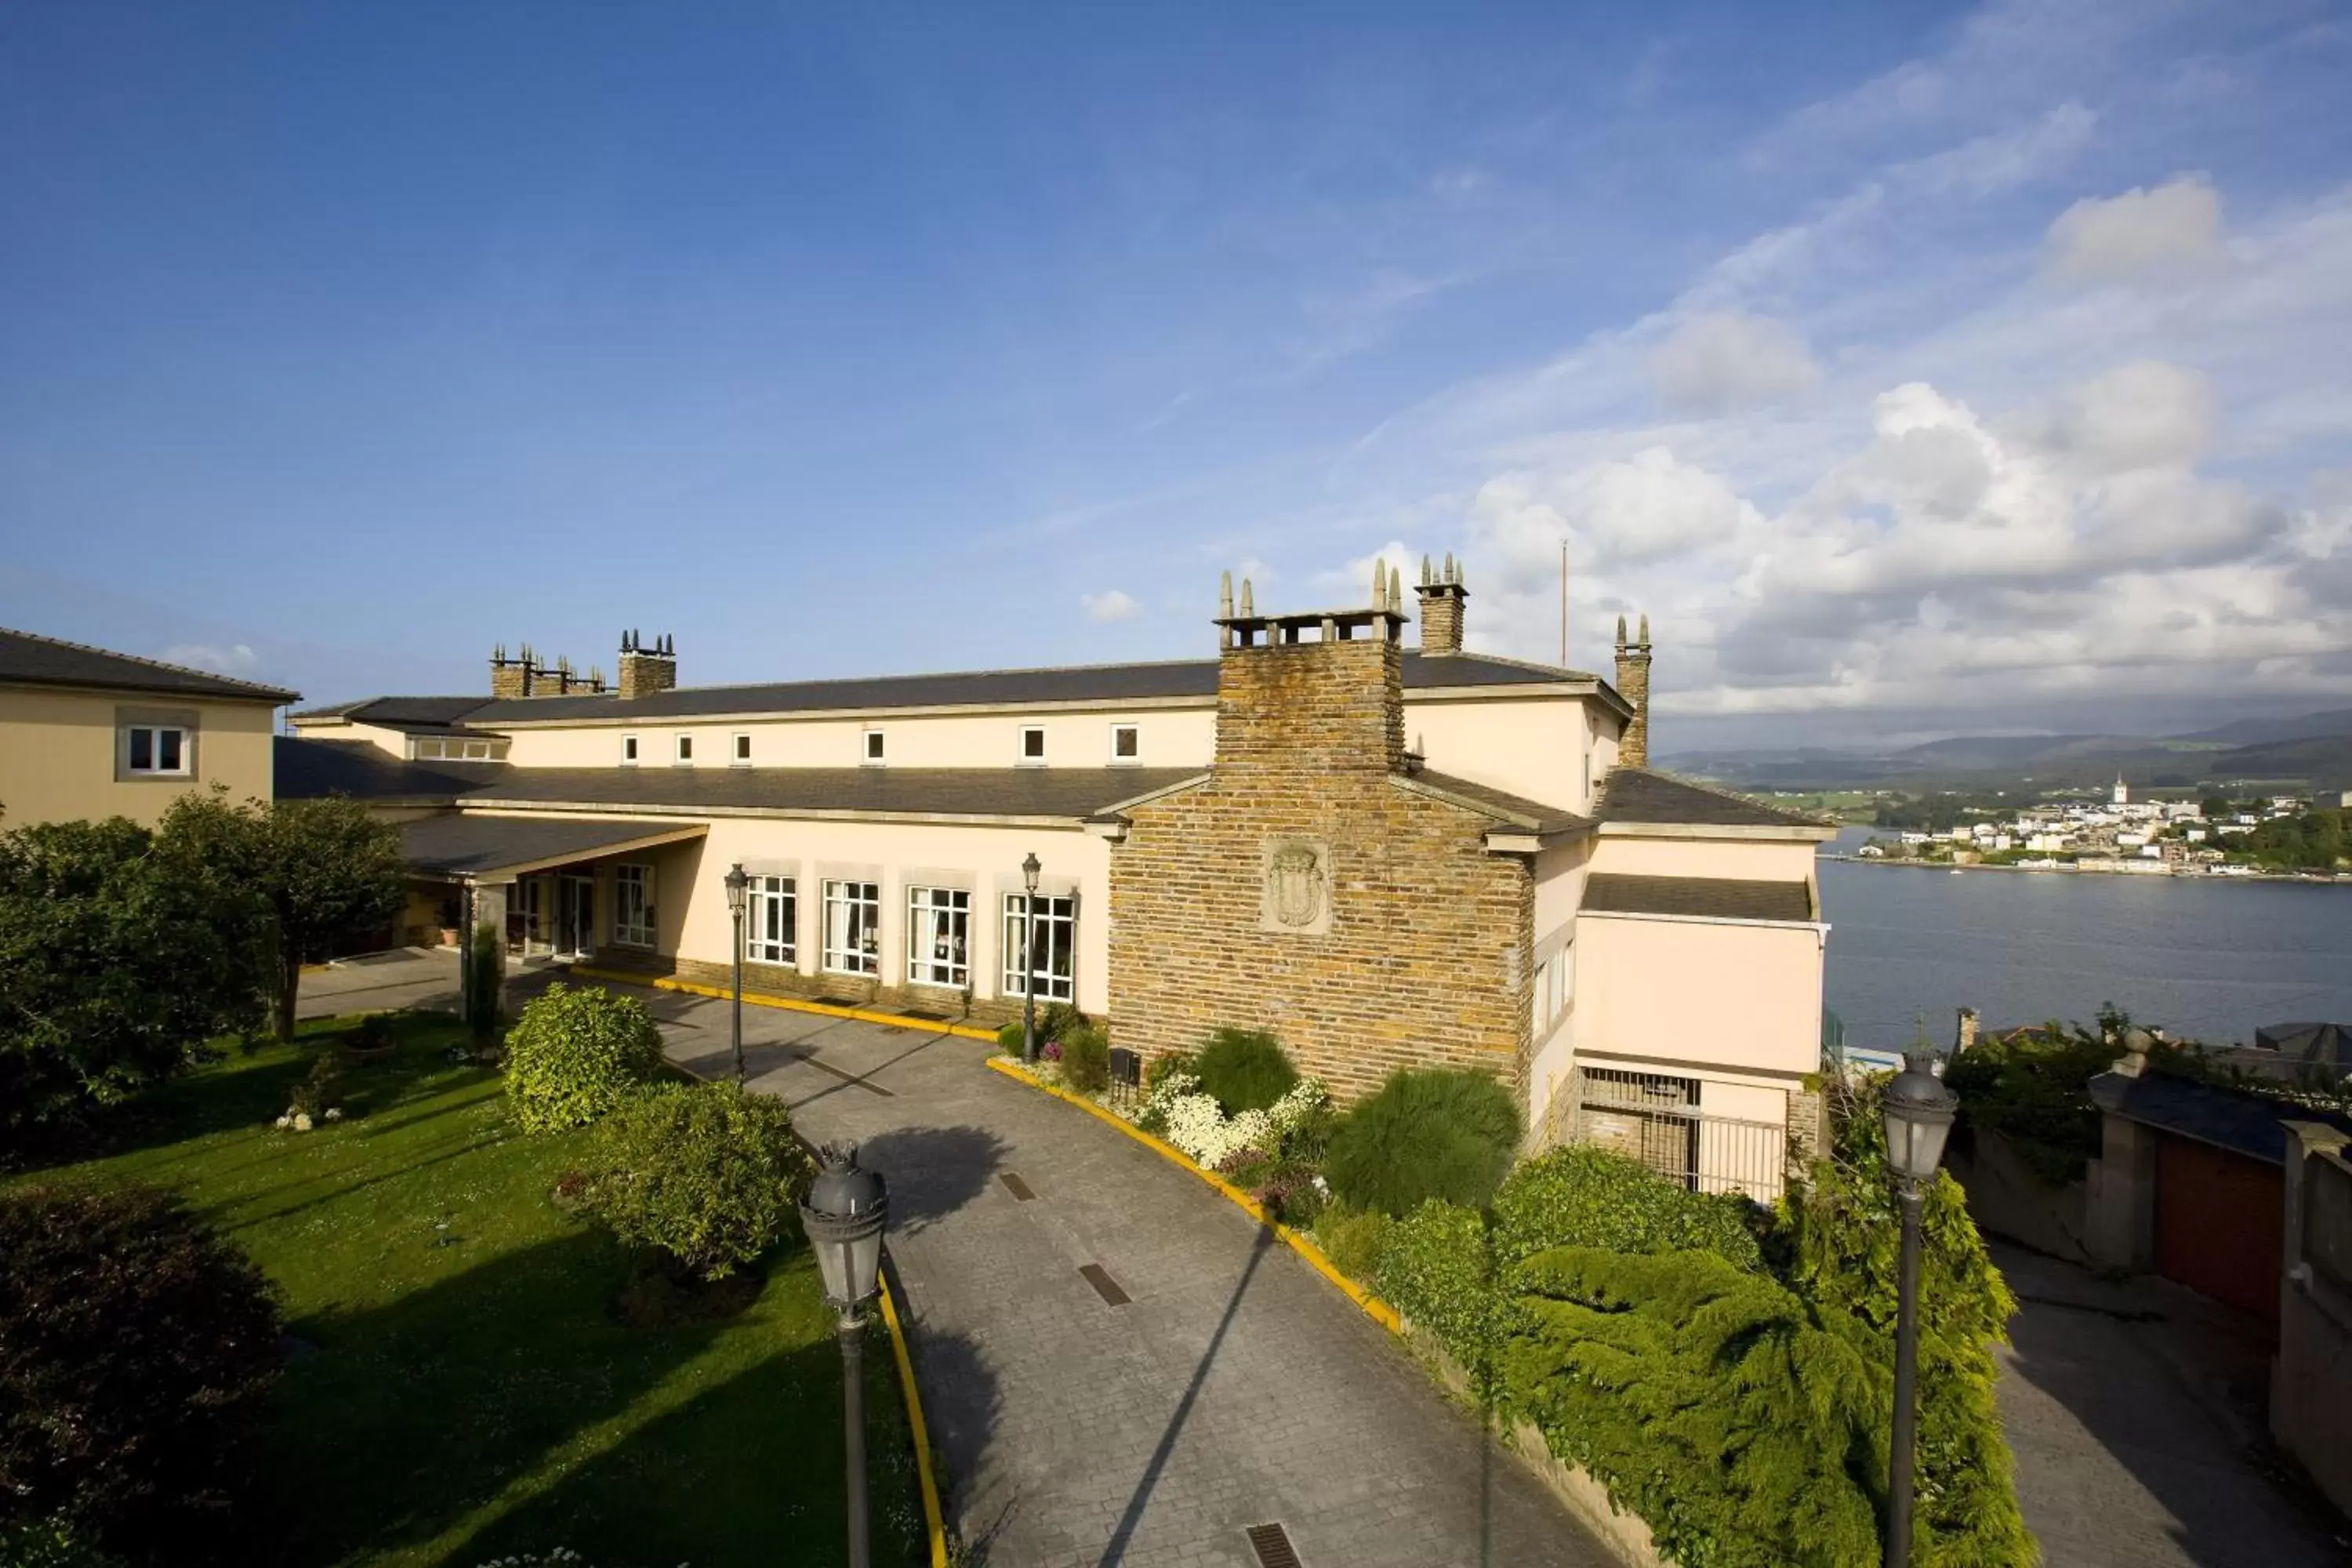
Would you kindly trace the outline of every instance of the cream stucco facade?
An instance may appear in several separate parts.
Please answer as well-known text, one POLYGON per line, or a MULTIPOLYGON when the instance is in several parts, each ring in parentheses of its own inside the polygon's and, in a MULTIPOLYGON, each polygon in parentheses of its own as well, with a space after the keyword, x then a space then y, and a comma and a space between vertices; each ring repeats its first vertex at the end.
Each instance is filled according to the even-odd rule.
POLYGON ((122 816, 151 826, 188 791, 223 785, 235 800, 272 797, 274 706, 268 701, 226 700, 184 693, 0 685, 0 829, 48 821, 122 816), (133 767, 131 731, 141 728, 180 732, 179 768, 133 767))

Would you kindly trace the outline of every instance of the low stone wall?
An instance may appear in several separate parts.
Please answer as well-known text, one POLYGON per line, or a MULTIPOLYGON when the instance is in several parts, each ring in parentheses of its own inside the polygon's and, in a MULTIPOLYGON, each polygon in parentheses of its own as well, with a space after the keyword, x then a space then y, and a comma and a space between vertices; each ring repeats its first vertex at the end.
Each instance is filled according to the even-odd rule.
MULTIPOLYGON (((876 977, 833 974, 805 975, 795 970, 748 962, 743 970, 744 990, 813 1001, 826 1000, 878 1011, 919 1011, 945 1021, 991 1028, 1021 1020, 1020 1002, 965 996, 960 992, 923 987, 888 987, 876 977)), ((637 949, 607 947, 597 950, 592 961, 595 967, 679 980, 725 989, 732 986, 732 972, 727 963, 676 959, 637 949)))
POLYGON ((1981 1230, 2072 1262, 2098 1266, 2092 1247, 2089 1185, 2084 1179, 2057 1189, 2043 1184, 2003 1134, 1976 1127, 1966 1148, 1954 1144, 1947 1166, 1964 1189, 1969 1214, 1981 1230))
MULTIPOLYGON (((1530 1467, 1570 1511, 1624 1568, 1672 1568, 1670 1561, 1659 1553, 1646 1522, 1629 1511, 1620 1511, 1603 1484, 1580 1467, 1566 1463, 1552 1453, 1540 1429, 1530 1420, 1506 1421, 1498 1413, 1481 1410, 1491 1429, 1498 1432, 1517 1457, 1530 1467)), ((1458 1399, 1475 1407, 1481 1404, 1470 1373, 1453 1359, 1435 1336, 1405 1321, 1402 1331, 1409 1346, 1458 1399)))

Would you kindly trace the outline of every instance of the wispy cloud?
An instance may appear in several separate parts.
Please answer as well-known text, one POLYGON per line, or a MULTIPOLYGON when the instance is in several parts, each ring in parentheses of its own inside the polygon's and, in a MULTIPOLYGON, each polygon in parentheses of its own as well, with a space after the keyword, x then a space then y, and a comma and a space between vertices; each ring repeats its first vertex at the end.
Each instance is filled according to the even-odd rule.
POLYGON ((1131 620, 1139 615, 1141 606, 1133 597, 1121 590, 1111 589, 1099 593, 1081 594, 1080 604, 1088 619, 1097 623, 1109 623, 1131 620))
POLYGON ((168 648, 160 656, 163 662, 201 668, 233 677, 248 675, 260 668, 259 657, 252 647, 241 643, 225 646, 202 644, 177 644, 168 648))

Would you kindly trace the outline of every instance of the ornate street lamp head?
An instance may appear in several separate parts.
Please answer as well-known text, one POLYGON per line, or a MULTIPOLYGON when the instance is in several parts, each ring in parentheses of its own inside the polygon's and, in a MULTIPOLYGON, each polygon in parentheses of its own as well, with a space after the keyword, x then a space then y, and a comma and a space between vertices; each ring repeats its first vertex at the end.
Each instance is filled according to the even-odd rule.
POLYGON ((1932 1072, 1933 1056, 1916 1050, 1906 1055, 1906 1068, 1888 1083, 1882 1100, 1890 1167, 1901 1183, 1919 1188, 1934 1177, 1959 1103, 1958 1097, 1932 1072))
POLYGON ((846 1314, 877 1294, 882 1241, 887 1216, 887 1184, 879 1173, 861 1168, 856 1163, 857 1146, 853 1142, 823 1145, 816 1152, 820 1170, 800 1208, 803 1229, 818 1262, 829 1303, 846 1314))
POLYGON ((744 911, 749 879, 740 862, 736 862, 723 879, 729 908, 732 913, 740 915, 744 911))
POLYGON ((1033 896, 1038 888, 1042 864, 1033 850, 1024 859, 1021 868, 1023 872, 1025 890, 1033 896))

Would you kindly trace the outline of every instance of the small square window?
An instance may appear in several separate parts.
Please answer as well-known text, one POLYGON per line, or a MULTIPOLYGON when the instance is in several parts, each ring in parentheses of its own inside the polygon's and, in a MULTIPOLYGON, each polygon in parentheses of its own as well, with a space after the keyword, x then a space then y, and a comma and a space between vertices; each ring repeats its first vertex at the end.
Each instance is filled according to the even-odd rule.
POLYGON ((735 732, 731 739, 731 764, 745 767, 751 763, 752 756, 752 736, 747 732, 735 732))
POLYGON ((875 729, 864 731, 863 741, 863 759, 866 764, 881 764, 885 759, 885 745, 884 731, 875 729))
POLYGON ((1043 763, 1045 759, 1045 731, 1042 726, 1026 726, 1022 728, 1020 734, 1020 760, 1025 763, 1043 763))
POLYGON ((639 737, 633 735, 624 735, 621 742, 621 761, 624 765, 634 765, 639 761, 639 737))
POLYGON ((190 772, 186 730, 173 726, 137 725, 127 728, 125 764, 129 773, 154 774, 184 774, 190 772))
POLYGON ((676 737, 675 763, 690 766, 694 759, 693 743, 694 738, 691 734, 680 733, 676 737))
POLYGON ((488 741, 467 741, 463 747, 465 760, 490 760, 492 748, 488 741))
POLYGON ((1133 763, 1139 758, 1139 733, 1138 726, 1130 724, 1113 725, 1111 732, 1111 756, 1114 763, 1133 763))

